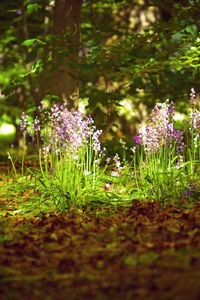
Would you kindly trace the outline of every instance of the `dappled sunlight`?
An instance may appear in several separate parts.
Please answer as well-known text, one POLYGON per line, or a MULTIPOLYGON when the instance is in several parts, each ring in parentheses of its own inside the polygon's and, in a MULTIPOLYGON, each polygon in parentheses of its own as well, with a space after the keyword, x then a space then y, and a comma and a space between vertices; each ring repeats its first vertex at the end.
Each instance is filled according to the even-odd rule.
POLYGON ((16 133, 16 129, 14 125, 6 123, 2 123, 4 124, 0 125, 0 139, 1 137, 1 136, 14 135, 16 133))

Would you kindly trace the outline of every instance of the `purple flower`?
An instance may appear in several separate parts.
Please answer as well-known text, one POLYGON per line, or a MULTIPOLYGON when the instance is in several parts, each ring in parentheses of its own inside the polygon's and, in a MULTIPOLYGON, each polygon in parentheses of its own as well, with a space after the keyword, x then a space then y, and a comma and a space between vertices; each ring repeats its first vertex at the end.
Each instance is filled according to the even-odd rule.
POLYGON ((28 116, 23 112, 20 119, 20 129, 23 133, 23 136, 25 137, 27 137, 25 136, 29 134, 28 127, 28 116))
POLYGON ((188 189, 184 190, 186 191, 183 191, 181 195, 183 196, 187 196, 185 197, 189 196, 193 196, 193 192, 188 189))
MULTIPOLYGON (((31 129, 31 134, 29 131, 29 135, 34 139, 34 135, 40 132, 40 137, 43 142, 42 150, 43 156, 47 159, 49 154, 53 153, 59 156, 67 154, 77 159, 79 151, 83 151, 87 146, 99 156, 101 151, 101 145, 99 139, 101 132, 100 130, 96 130, 96 128, 93 124, 94 122, 92 118, 86 116, 75 110, 69 111, 64 103, 63 105, 53 105, 48 113, 43 114, 44 120, 40 119, 36 116, 32 124, 31 129)), ((20 127, 23 132, 27 133, 27 117, 23 112, 20 123, 20 127)))
POLYGON ((94 149, 97 153, 101 151, 101 145, 99 141, 99 138, 102 132, 101 130, 96 130, 96 129, 93 125, 92 130, 93 130, 92 135, 93 145, 94 149))
POLYGON ((18 15, 22 15, 23 13, 21 9, 20 9, 18 10, 17 10, 16 14, 18 15))
POLYGON ((183 190, 182 196, 193 196, 196 190, 196 187, 192 181, 190 181, 188 187, 184 192, 183 190))
POLYGON ((54 105, 51 109, 49 115, 49 123, 48 121, 49 128, 49 132, 48 145, 50 149, 59 154, 61 150, 63 153, 67 153, 76 157, 81 147, 90 146, 96 153, 100 153, 101 149, 101 145, 99 139, 101 132, 100 130, 96 130, 96 126, 93 126, 94 121, 91 117, 87 117, 75 110, 71 111, 67 109, 66 105, 59 105, 61 106, 54 105))
POLYGON ((196 103, 196 93, 194 89, 195 88, 191 88, 190 95, 190 104, 193 105, 196 103))
POLYGON ((190 115, 190 125, 191 129, 194 129, 198 131, 200 128, 200 111, 199 111, 196 109, 192 111, 190 115))
POLYGON ((37 116, 36 117, 32 125, 32 130, 33 128, 34 132, 39 132, 41 128, 40 123, 40 121, 37 116))
POLYGON ((191 180, 189 183, 189 188, 191 191, 195 191, 197 188, 193 182, 191 180))
POLYGON ((200 111, 196 109, 193 109, 190 113, 189 126, 191 127, 189 127, 192 133, 192 138, 193 138, 192 142, 195 148, 197 148, 199 147, 200 139, 200 111))
POLYGON ((164 103, 160 103, 156 104, 151 113, 149 121, 145 127, 141 128, 140 133, 134 137, 134 141, 139 144, 139 143, 145 146, 145 151, 148 153, 159 151, 160 148, 164 146, 168 146, 172 145, 176 146, 177 153, 182 152, 184 147, 183 138, 183 132, 179 131, 174 128, 174 120, 173 120, 175 112, 174 106, 173 102, 169 102, 169 99, 164 103))
POLYGON ((174 141, 176 145, 177 153, 179 153, 179 154, 183 152, 184 150, 185 145, 183 141, 184 137, 183 135, 183 131, 179 130, 178 130, 175 128, 173 128, 173 133, 172 138, 174 141))
POLYGON ((141 138, 137 133, 133 138, 134 142, 137 144, 141 144, 142 142, 141 138))

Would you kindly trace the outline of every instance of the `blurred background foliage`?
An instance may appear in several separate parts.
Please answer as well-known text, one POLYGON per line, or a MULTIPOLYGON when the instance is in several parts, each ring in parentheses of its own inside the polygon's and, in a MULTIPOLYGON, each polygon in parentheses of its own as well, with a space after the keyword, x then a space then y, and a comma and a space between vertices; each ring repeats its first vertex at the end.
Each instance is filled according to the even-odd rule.
MULTIPOLYGON (((161 102, 169 98, 174 101, 177 109, 182 113, 186 113, 188 97, 191 87, 199 92, 200 46, 200 20, 199 16, 200 6, 200 0, 184 0, 180 1, 164 0, 160 1, 152 0, 76 0, 27 0, 9 1, 3 0, 0 4, 0 34, 1 38, 0 49, 0 124, 14 124, 18 133, 19 117, 22 111, 36 113, 38 105, 60 102, 67 100, 70 108, 78 108, 93 116, 97 127, 103 129, 102 140, 111 140, 115 142, 121 137, 125 137, 131 140, 137 129, 138 125, 146 116, 156 102, 161 102)), ((6 136, 5 126, 0 131, 6 136)))

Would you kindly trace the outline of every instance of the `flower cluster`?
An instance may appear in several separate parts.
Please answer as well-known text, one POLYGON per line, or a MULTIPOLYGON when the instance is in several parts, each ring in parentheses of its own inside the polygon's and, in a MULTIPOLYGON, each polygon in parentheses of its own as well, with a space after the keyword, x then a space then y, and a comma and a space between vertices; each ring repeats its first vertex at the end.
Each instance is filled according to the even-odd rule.
POLYGON ((121 172, 123 168, 121 164, 121 161, 119 156, 117 152, 113 158, 114 166, 114 167, 111 173, 111 176, 119 177, 121 174, 121 172))
POLYGON ((197 99, 195 90, 192 87, 190 95, 190 107, 191 105, 190 113, 189 124, 189 128, 192 133, 193 142, 196 149, 198 147, 200 135, 200 112, 197 108, 197 99))
POLYGON ((191 106, 195 105, 196 103, 196 93, 194 89, 195 88, 191 88, 190 95, 190 102, 191 106))
POLYGON ((194 113, 194 128, 198 130, 200 130, 200 111, 196 110, 194 113))
POLYGON ((194 196, 195 193, 197 189, 196 185, 192 182, 189 182, 189 184, 186 190, 182 192, 182 196, 185 197, 190 197, 194 196))
POLYGON ((175 112, 173 102, 170 103, 168 99, 165 103, 160 103, 156 104, 151 113, 149 121, 146 126, 141 127, 139 134, 134 137, 135 144, 139 144, 144 145, 145 153, 150 153, 158 151, 161 147, 166 146, 175 145, 177 153, 183 152, 184 147, 183 136, 183 131, 177 130, 174 126, 174 120, 173 120, 175 112))
POLYGON ((88 145, 90 142, 90 146, 92 145, 93 149, 96 153, 100 152, 101 148, 101 143, 100 145, 99 139, 101 132, 100 130, 96 130, 96 128, 93 124, 94 122, 92 118, 83 116, 79 111, 70 111, 64 106, 60 106, 54 105, 51 109, 50 120, 51 136, 49 141, 50 147, 56 152, 58 149, 76 155, 79 149, 85 145, 88 145))
POLYGON ((24 136, 29 133, 28 130, 28 116, 23 112, 21 116, 20 123, 20 129, 23 133, 24 136))
MULTIPOLYGON (((94 122, 91 117, 87 117, 82 114, 78 111, 69 111, 65 105, 53 105, 50 110, 47 118, 45 123, 43 125, 37 116, 32 123, 32 136, 38 132, 44 143, 43 148, 43 153, 46 158, 48 154, 51 150, 55 154, 60 155, 61 152, 71 154, 72 154, 75 158, 80 148, 85 146, 90 145, 95 153, 100 153, 101 149, 101 145, 99 139, 101 132, 100 130, 96 130, 96 128, 93 124, 94 122)), ((22 114, 20 126, 21 130, 27 132, 27 116, 24 114, 22 114)))
POLYGON ((200 130, 200 111, 199 111, 197 109, 193 110, 190 114, 190 129, 192 129, 198 131, 200 130))
POLYGON ((38 117, 36 116, 34 121, 32 125, 32 128, 34 132, 39 132, 41 128, 40 121, 38 117))

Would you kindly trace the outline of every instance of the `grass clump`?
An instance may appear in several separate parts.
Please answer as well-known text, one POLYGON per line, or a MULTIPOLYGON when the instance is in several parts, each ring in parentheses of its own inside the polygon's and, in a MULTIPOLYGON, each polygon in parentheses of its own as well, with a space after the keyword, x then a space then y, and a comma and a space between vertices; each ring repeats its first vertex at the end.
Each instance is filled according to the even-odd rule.
POLYGON ((99 141, 99 137, 101 133, 93 124, 92 118, 84 116, 79 111, 69 111, 65 105, 54 105, 49 111, 43 114, 41 120, 37 117, 34 119, 32 124, 29 123, 28 118, 25 114, 22 115, 21 126, 24 136, 24 141, 29 135, 37 146, 39 165, 39 171, 33 172, 37 179, 37 183, 39 188, 46 196, 51 198, 54 205, 62 210, 78 203, 83 203, 89 194, 93 193, 98 183, 100 171, 100 162, 102 155, 101 145, 99 141))
POLYGON ((197 102, 194 106, 194 99, 190 111, 190 117, 185 127, 185 131, 176 128, 176 123, 174 119, 175 113, 175 109, 173 103, 168 100, 164 103, 156 104, 151 113, 150 118, 146 125, 141 128, 139 134, 134 137, 136 145, 136 150, 134 156, 134 179, 138 188, 143 191, 143 195, 145 198, 149 197, 155 199, 159 199, 163 201, 176 200, 183 196, 190 197, 194 196, 199 198, 199 188, 195 185, 198 181, 200 173, 199 165, 200 161, 200 154, 199 149, 200 143, 199 139, 200 127, 200 113, 197 107, 197 102))

